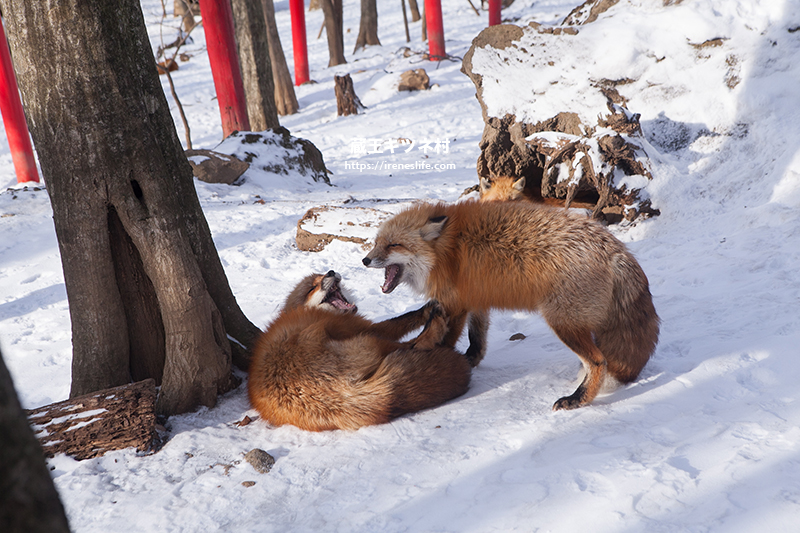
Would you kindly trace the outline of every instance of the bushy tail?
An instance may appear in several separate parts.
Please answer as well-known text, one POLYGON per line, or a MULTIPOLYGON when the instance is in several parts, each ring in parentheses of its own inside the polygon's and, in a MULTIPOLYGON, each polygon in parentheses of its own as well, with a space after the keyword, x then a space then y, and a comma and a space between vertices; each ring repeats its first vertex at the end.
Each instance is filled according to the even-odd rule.
MULTIPOLYGON (((276 425, 291 424, 303 429, 315 431, 338 429, 357 429, 362 426, 385 423, 398 416, 439 405, 466 392, 470 380, 471 366, 464 356, 451 348, 439 345, 447 331, 447 322, 439 310, 431 310, 431 319, 421 334, 413 341, 404 344, 390 352, 372 371, 365 367, 366 375, 358 376, 335 367, 325 367, 323 358, 300 379, 295 375, 288 378, 276 376, 274 372, 263 370, 259 364, 252 365, 248 384, 251 403, 266 420, 276 425)), ((370 338, 376 345, 371 347, 356 339, 351 346, 343 348, 345 357, 358 357, 356 351, 374 348, 378 353, 380 338, 370 338)), ((263 359, 258 357, 264 349, 258 342, 254 354, 257 363, 263 359)), ((317 351, 325 352, 321 345, 317 351)))
POLYGON ((653 305, 647 278, 635 258, 627 252, 615 256, 613 288, 613 302, 603 329, 595 331, 595 343, 605 357, 609 374, 622 383, 628 383, 636 379, 654 351, 658 340, 660 322, 653 305))
POLYGON ((372 379, 378 382, 382 381, 390 384, 389 417, 394 418, 404 414, 434 407, 463 394, 467 391, 470 379, 471 366, 463 355, 448 347, 437 346, 430 349, 400 349, 388 355, 372 379))
POLYGON ((393 418, 408 413, 434 407, 465 393, 468 387, 471 371, 471 366, 466 357, 449 347, 439 345, 448 333, 447 321, 439 304, 435 303, 431 310, 428 322, 418 337, 403 347, 388 354, 370 380, 369 385, 390 391, 387 404, 389 417, 393 418))
POLYGON ((294 420, 289 422, 305 429, 317 430, 338 429, 357 429, 363 426, 385 423, 401 415, 434 407, 463 394, 467 391, 470 378, 471 367, 463 355, 448 347, 436 346, 429 349, 422 349, 415 347, 402 348, 390 353, 380 364, 374 374, 358 382, 351 382, 340 377, 338 386, 328 387, 328 396, 306 404, 306 410, 294 420))

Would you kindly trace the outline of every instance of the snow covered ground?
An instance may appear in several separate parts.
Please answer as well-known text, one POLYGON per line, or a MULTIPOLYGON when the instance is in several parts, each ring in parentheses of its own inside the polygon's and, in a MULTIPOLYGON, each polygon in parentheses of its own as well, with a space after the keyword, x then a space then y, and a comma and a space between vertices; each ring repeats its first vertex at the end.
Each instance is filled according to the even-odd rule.
MULTIPOLYGON (((49 463, 75 532, 170 531, 742 531, 797 531, 800 518, 800 118, 800 0, 684 0, 669 6, 646 0, 623 0, 566 45, 540 52, 554 63, 524 64, 503 105, 533 117, 573 108, 592 114, 590 79, 632 79, 620 90, 641 118, 655 178, 647 190, 662 216, 611 231, 628 244, 646 271, 663 327, 658 349, 637 382, 576 411, 552 413, 552 402, 573 390, 579 361, 533 314, 494 313, 486 359, 474 372, 469 393, 441 407, 354 432, 307 433, 292 427, 271 428, 261 421, 237 428, 236 423, 251 411, 242 387, 224 397, 216 407, 169 419, 171 439, 155 456, 122 451, 79 463, 62 455, 49 463), (270 474, 257 474, 242 455, 258 446, 278 459, 270 474), (521 342, 508 340, 517 331, 527 336, 521 342), (694 46, 720 37, 718 46, 694 46)), ((438 65, 422 60, 419 23, 412 24, 412 42, 406 45, 399 6, 379 5, 381 46, 351 54, 358 28, 358 3, 345 0, 345 65, 328 69, 326 39, 315 39, 323 13, 307 13, 312 84, 297 88, 301 112, 281 121, 294 135, 310 139, 323 152, 334 187, 250 170, 242 187, 196 184, 233 290, 245 313, 256 323, 266 325, 301 276, 334 268, 341 273, 364 314, 375 320, 393 316, 423 303, 404 286, 389 296, 381 294, 382 273, 362 267, 363 250, 357 244, 333 243, 320 253, 299 252, 294 246, 295 224, 308 208, 323 204, 384 208, 387 200, 428 198, 452 201, 477 181, 475 166, 483 124, 471 81, 460 72, 460 59, 485 23, 464 0, 443 0, 447 51, 455 57, 438 65), (359 115, 337 119, 332 75, 350 72, 366 110, 359 115), (398 93, 395 87, 402 70, 425 67, 435 86, 425 93, 398 93), (393 139, 409 139, 392 153, 354 153, 359 142, 375 149, 393 139), (387 170, 387 163, 412 164, 416 169, 387 170)), ((31 408, 67 398, 70 378, 70 322, 59 256, 46 191, 16 186, 6 139, 0 139, 0 346, 25 407, 31 408)), ((174 81, 188 114, 195 147, 213 148, 222 138, 202 32, 197 31, 174 81)), ((503 16, 555 25, 577 4, 577 0, 516 0, 503 16)), ((142 0, 154 48, 159 44, 160 1, 142 0)), ((291 65, 288 2, 275 2, 284 45, 291 65)), ((176 20, 166 19, 164 42, 174 39, 176 20)))

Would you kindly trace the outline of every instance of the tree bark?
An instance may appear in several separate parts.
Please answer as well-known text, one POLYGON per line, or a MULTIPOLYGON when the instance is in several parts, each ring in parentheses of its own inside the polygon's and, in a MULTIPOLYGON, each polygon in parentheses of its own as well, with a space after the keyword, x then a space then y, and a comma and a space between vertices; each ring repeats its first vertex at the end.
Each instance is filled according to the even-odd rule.
POLYGON ((139 451, 151 451, 157 442, 155 405, 156 393, 154 380, 148 379, 140 382, 101 391, 28 411, 27 415, 46 456, 51 457, 63 452, 79 460, 100 456, 110 451, 134 447, 139 451))
POLYGON ((358 114, 358 109, 365 107, 361 103, 355 92, 352 80, 349 74, 342 76, 334 76, 335 86, 335 93, 337 104, 337 116, 344 116, 358 114))
POLYGON ((416 0, 409 0, 409 6, 411 13, 411 22, 415 22, 420 20, 420 13, 417 2, 416 0))
POLYGON ((173 5, 173 12, 174 16, 182 16, 182 25, 185 32, 189 32, 195 27, 196 23, 194 16, 196 15, 200 15, 200 9, 198 0, 174 0, 173 5))
POLYGON ((329 50, 329 67, 347 63, 346 62, 343 51, 343 11, 342 0, 319 0, 324 14, 325 27, 329 50))
POLYGON ((267 29, 269 52, 271 61, 275 91, 275 102, 278 114, 282 116, 293 114, 297 112, 299 107, 293 87, 293 82, 285 58, 276 24, 273 0, 262 0, 262 7, 265 17, 267 29))
POLYGON ((379 45, 381 44, 378 38, 378 17, 376 0, 361 0, 361 10, 360 25, 355 47, 354 52, 369 45, 379 45))
POLYGON ((69 532, 66 516, 44 460, 42 449, 34 436, 28 421, 24 414, 16 394, 11 377, 0 354, 0 496, 0 524, 4 533, 54 533, 69 532))
MULTIPOLYGON (((72 397, 128 383, 142 352, 140 338, 163 347, 163 375, 142 375, 162 381, 157 411, 166 415, 190 411, 199 405, 214 406, 218 393, 232 387, 230 336, 247 347, 259 332, 238 307, 229 286, 196 195, 190 167, 179 142, 157 74, 139 2, 127 0, 111 4, 98 0, 85 0, 76 6, 53 0, 21 4, 8 0, 0 0, 6 19, 15 65, 30 127, 51 200, 68 297, 73 336, 72 397), (133 305, 130 295, 142 291, 146 293, 133 305), (153 330, 152 322, 160 322, 163 332, 153 330)), ((247 358, 240 350, 236 363, 246 367, 247 358)), ((152 368, 152 360, 139 368, 152 368)))
POLYGON ((258 131, 280 127, 275 101, 275 91, 267 35, 266 22, 261 2, 246 0, 231 0, 239 57, 251 130, 258 131))

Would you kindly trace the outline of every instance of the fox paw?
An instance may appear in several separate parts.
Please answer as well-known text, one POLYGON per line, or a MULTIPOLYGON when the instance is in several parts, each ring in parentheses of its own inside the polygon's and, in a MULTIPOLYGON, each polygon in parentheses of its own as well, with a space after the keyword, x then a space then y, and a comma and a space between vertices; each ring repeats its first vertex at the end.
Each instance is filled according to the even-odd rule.
POLYGON ((432 299, 425 304, 421 309, 423 312, 423 317, 426 324, 431 322, 435 318, 440 316, 446 318, 446 314, 444 308, 438 300, 432 299))
POLYGON ((575 393, 567 397, 563 397, 556 401, 553 407, 553 411, 564 410, 572 410, 580 407, 584 405, 581 395, 575 393))

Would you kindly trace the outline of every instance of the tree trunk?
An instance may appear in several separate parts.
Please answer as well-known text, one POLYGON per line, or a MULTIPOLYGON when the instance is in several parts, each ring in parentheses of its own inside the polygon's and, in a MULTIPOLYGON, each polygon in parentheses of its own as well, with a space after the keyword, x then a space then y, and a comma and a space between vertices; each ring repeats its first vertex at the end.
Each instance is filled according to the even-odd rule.
POLYGON ((343 13, 342 0, 319 0, 324 14, 324 18, 329 50, 329 67, 347 63, 343 53, 343 13))
POLYGON ((251 130, 258 131, 280 127, 275 102, 275 92, 268 44, 266 23, 261 2, 246 0, 231 0, 240 63, 251 130))
POLYGON ((24 414, 16 394, 11 377, 0 354, 0 496, 0 524, 4 533, 54 533, 69 532, 67 520, 62 506, 46 465, 41 447, 34 436, 28 421, 24 414))
POLYGON ((296 113, 299 107, 293 87, 293 82, 285 58, 276 24, 273 0, 261 0, 267 28, 268 43, 275 89, 275 102, 278 114, 283 116, 296 113))
POLYGON ((409 0, 409 7, 412 15, 411 20, 413 22, 419 21, 421 17, 420 16, 418 5, 416 0, 409 0))
MULTIPOLYGON (((138 0, 125 0, 111 4, 98 0, 85 0, 78 6, 48 0, 12 7, 12 0, 1 0, 26 113, 51 200, 69 304, 73 338, 72 397, 130 382, 132 374, 162 380, 157 410, 166 415, 190 411, 199 405, 214 406, 218 393, 232 387, 230 336, 247 347, 260 331, 244 317, 231 292, 194 189, 191 169, 180 145, 160 83, 138 0), (163 375, 156 375, 159 361, 141 361, 145 345, 163 347, 163 375)), ((246 367, 247 357, 239 351, 236 363, 246 367)))
POLYGON ((174 0, 173 5, 173 12, 174 16, 182 16, 182 26, 185 32, 188 32, 192 30, 196 24, 194 16, 196 15, 200 15, 200 9, 198 0, 174 0))
POLYGON ((422 19, 421 28, 421 38, 423 42, 428 40, 427 39, 427 21, 425 11, 425 5, 423 2, 423 11, 421 19, 422 19))
POLYGON ((369 45, 379 45, 381 44, 378 38, 378 17, 376 0, 361 0, 361 10, 360 25, 355 47, 354 52, 369 45))

